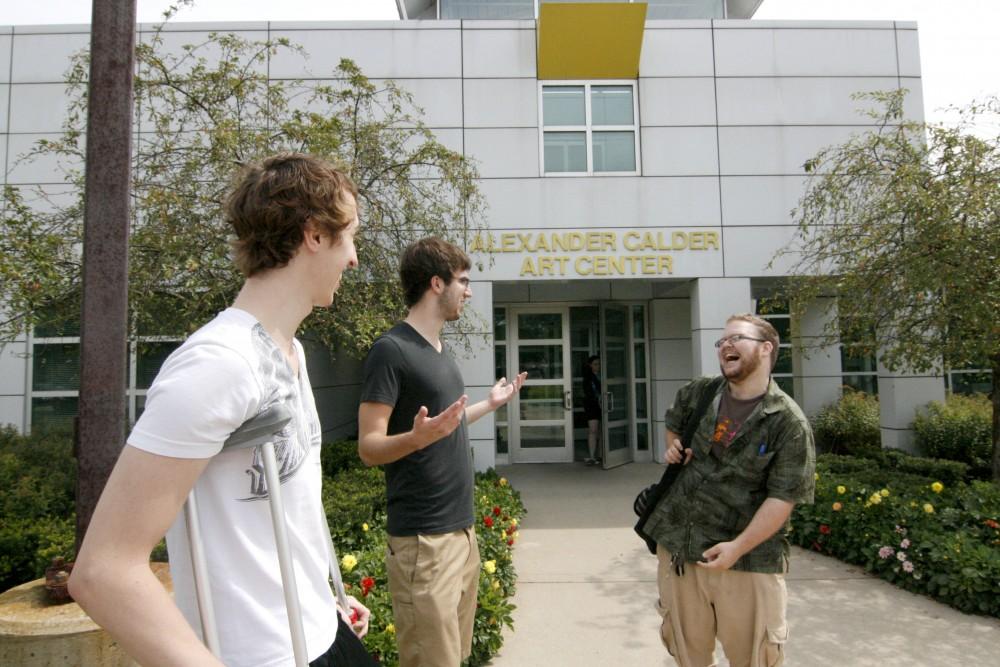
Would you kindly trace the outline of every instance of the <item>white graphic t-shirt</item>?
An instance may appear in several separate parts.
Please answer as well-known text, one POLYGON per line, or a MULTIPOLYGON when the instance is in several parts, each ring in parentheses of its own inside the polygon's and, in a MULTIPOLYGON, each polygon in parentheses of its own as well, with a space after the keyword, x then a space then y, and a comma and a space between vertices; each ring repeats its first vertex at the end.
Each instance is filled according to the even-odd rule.
MULTIPOLYGON (((167 359, 148 392, 144 410, 127 441, 131 446, 159 455, 182 458, 213 458, 195 485, 201 529, 224 663, 229 667, 284 667, 294 663, 260 448, 220 451, 226 438, 245 421, 281 402, 295 415, 274 440, 287 525, 310 661, 325 653, 335 638, 337 625, 336 603, 328 582, 328 556, 321 504, 320 427, 300 343, 294 340, 300 368, 297 379, 280 350, 252 314, 230 307, 194 334, 167 359)), ((201 634, 183 511, 166 534, 176 603, 197 633, 201 634)))

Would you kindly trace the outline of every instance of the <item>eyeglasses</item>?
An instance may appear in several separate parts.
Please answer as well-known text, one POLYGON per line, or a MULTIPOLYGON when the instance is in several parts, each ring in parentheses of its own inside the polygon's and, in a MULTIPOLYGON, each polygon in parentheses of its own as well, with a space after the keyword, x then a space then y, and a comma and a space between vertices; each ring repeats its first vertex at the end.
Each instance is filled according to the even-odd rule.
POLYGON ((721 348, 724 344, 728 342, 734 345, 742 341, 769 342, 765 339, 753 337, 741 334, 735 334, 730 336, 718 339, 714 344, 716 348, 721 348))

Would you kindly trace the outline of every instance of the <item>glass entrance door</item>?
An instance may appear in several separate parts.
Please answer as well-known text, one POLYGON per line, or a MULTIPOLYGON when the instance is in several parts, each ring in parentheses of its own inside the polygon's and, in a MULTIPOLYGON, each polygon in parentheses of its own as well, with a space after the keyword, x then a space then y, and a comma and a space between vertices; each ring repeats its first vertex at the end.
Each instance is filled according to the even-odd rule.
POLYGON ((527 370, 527 379, 518 396, 510 405, 510 449, 513 462, 569 462, 573 461, 572 440, 572 414, 568 308, 547 307, 543 309, 535 308, 511 309, 508 339, 512 354, 511 374, 527 370))
POLYGON ((630 389, 629 356, 628 306, 602 304, 600 308, 602 388, 604 394, 602 402, 602 422, 604 450, 603 465, 606 469, 633 461, 631 432, 633 409, 630 389))

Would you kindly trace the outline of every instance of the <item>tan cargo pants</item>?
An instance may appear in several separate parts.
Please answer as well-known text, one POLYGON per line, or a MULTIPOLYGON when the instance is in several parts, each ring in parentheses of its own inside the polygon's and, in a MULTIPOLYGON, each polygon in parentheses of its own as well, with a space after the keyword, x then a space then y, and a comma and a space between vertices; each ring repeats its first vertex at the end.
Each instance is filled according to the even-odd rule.
POLYGON ((711 667, 716 665, 715 654, 716 637, 720 642, 732 667, 779 667, 783 662, 787 630, 786 619, 787 593, 783 574, 709 570, 692 563, 686 563, 683 576, 679 577, 671 563, 671 555, 661 546, 657 549, 658 565, 659 611, 662 618, 661 640, 680 667, 711 667))
POLYGON ((386 562, 401 667, 458 667, 463 659, 470 655, 479 579, 480 560, 475 530, 471 527, 445 534, 398 537, 389 536, 386 562))

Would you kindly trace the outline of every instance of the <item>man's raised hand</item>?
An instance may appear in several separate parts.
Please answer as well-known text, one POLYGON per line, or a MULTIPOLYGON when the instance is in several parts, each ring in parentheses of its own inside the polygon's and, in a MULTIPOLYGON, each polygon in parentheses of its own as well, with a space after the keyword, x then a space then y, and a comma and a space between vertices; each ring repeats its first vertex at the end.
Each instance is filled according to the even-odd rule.
POLYGON ((515 377, 513 381, 508 383, 505 377, 500 379, 491 389, 488 395, 487 401, 490 409, 495 409, 509 402, 520 390, 527 376, 527 372, 523 372, 515 377))
POLYGON ((416 449, 422 449, 452 433, 459 425, 465 412, 465 407, 468 400, 468 396, 463 394, 460 398, 439 414, 433 417, 428 417, 428 410, 426 406, 421 407, 414 419, 412 432, 417 445, 416 449))

